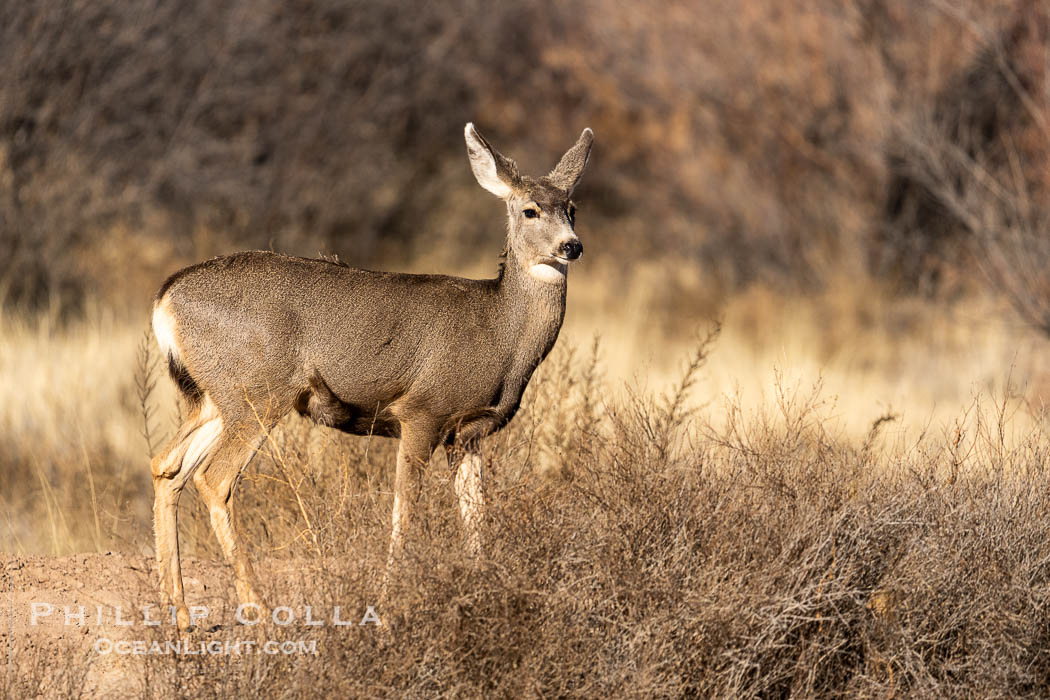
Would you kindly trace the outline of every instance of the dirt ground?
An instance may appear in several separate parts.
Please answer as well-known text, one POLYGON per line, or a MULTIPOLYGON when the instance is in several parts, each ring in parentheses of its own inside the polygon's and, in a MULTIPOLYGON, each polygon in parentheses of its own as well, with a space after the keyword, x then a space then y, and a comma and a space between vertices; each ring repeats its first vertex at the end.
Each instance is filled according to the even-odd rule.
MULTIPOLYGON (((110 552, 60 557, 2 555, 0 652, 9 696, 68 696, 71 690, 87 697, 137 697, 151 694, 149 684, 158 682, 157 665, 149 660, 171 660, 173 654, 184 657, 235 657, 250 654, 320 653, 317 631, 334 624, 346 625, 348 631, 379 629, 366 610, 307 609, 302 599, 278 613, 279 624, 239 625, 231 573, 224 563, 182 558, 187 601, 193 613, 201 616, 193 633, 179 634, 168 607, 162 606, 156 584, 155 562, 150 558, 110 552)), ((286 562, 262 562, 261 569, 273 576, 273 586, 287 591, 310 577, 300 564, 286 562)))

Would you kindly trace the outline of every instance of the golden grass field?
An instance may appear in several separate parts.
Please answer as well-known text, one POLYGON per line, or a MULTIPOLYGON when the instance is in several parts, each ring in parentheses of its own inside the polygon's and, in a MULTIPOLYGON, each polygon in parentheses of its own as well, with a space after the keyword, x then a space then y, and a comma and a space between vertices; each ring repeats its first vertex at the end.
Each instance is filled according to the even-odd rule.
MULTIPOLYGON (((29 626, 26 609, 36 599, 73 606, 155 604, 145 404, 153 450, 174 425, 175 402, 168 378, 142 369, 145 324, 89 311, 86 320, 58 328, 5 315, 2 326, 0 434, 9 465, 2 491, 3 548, 10 604, 8 695, 76 696, 84 689, 113 697, 206 696, 264 692, 294 697, 312 695, 319 682, 347 694, 653 695, 891 694, 1039 694, 1050 677, 1046 615, 1050 568, 1044 401, 1050 388, 1041 361, 1048 342, 987 301, 940 306, 917 300, 889 302, 875 291, 841 285, 804 299, 755 288, 715 310, 722 332, 705 345, 714 320, 682 317, 676 333, 649 309, 645 284, 626 290, 613 306, 582 266, 570 284, 570 310, 560 343, 533 380, 518 418, 485 446, 491 476, 486 555, 475 567, 463 551, 447 468, 439 451, 432 464, 422 497, 425 516, 381 614, 388 631, 274 625, 252 628, 227 623, 235 600, 231 581, 192 487, 180 507, 189 600, 223 611, 222 626, 197 634, 198 641, 283 640, 318 642, 307 656, 118 656, 91 649, 98 639, 176 639, 172 627, 120 629, 107 619, 81 628, 29 626)), ((269 598, 282 604, 360 610, 378 600, 388 534, 393 442, 335 434, 296 417, 283 422, 244 477, 235 499, 235 517, 260 562, 269 598)))
MULTIPOLYGON (((1010 428, 1023 434, 1050 397, 1050 373, 1042 360, 1050 341, 1020 322, 1009 309, 983 298, 951 306, 914 299, 889 300, 876 289, 851 289, 845 281, 817 296, 783 295, 756 286, 723 305, 673 322, 667 312, 654 312, 643 274, 631 290, 609 299, 585 268, 577 271, 559 351, 585 355, 598 340, 601 399, 616 402, 635 393, 644 396, 665 393, 678 379, 698 340, 720 322, 722 328, 688 397, 690 408, 709 425, 725 425, 732 405, 753 413, 773 408, 784 394, 819 392, 822 423, 845 439, 864 439, 877 419, 889 417, 880 434, 906 441, 952 431, 1009 397, 1012 403, 1010 428)), ((158 360, 146 312, 135 322, 95 308, 83 320, 67 325, 49 325, 46 316, 29 320, 9 313, 0 320, 3 342, 0 358, 0 432, 8 438, 5 447, 22 471, 9 476, 4 493, 4 550, 24 554, 60 554, 132 544, 143 552, 153 544, 142 535, 150 517, 148 458, 173 432, 178 409, 173 388, 158 360), (144 404, 150 412, 147 444, 144 404), (151 388, 144 398, 142 382, 151 388)), ((547 381, 558 382, 553 370, 545 369, 547 381)))
POLYGON ((0 8, 0 153, 0 697, 216 698, 221 697, 1047 697, 1050 689, 1050 238, 1050 11, 1044 0, 802 0, 458 3, 249 0, 207 3, 33 2, 0 8), (148 328, 152 295, 169 273, 206 258, 249 248, 341 257, 352 266, 481 277, 494 275, 506 213, 472 178, 461 134, 470 120, 527 173, 544 173, 585 126, 595 131, 594 155, 574 196, 586 256, 570 272, 567 318, 557 346, 532 379, 515 420, 483 443, 487 497, 481 558, 468 557, 444 452, 432 457, 403 559, 387 572, 395 442, 342 435, 292 415, 279 423, 239 482, 231 511, 260 574, 266 602, 295 619, 238 625, 232 579, 192 484, 178 507, 187 601, 210 612, 187 636, 163 620, 153 548, 151 458, 176 428, 180 409, 148 328))
MULTIPOLYGON (((953 305, 887 297, 876 288, 852 289, 845 280, 817 296, 787 295, 756 286, 719 307, 677 317, 654 309, 643 272, 630 291, 612 296, 581 267, 572 283, 569 309, 559 345, 584 354, 598 339, 603 398, 616 402, 629 392, 659 395, 677 380, 696 342, 719 321, 723 325, 688 400, 708 423, 724 424, 727 403, 757 412, 774 405, 783 391, 808 393, 817 386, 825 409, 822 419, 845 437, 862 439, 879 417, 893 415, 882 433, 915 440, 923 433, 953 429, 956 421, 990 408, 990 402, 1008 396, 1028 406, 1010 422, 1022 431, 1031 428, 1028 413, 1039 412, 1050 396, 1050 373, 1042 359, 1050 342, 1020 322, 1008 308, 981 298, 953 305)), ((156 346, 148 326, 148 300, 136 322, 101 309, 88 310, 87 318, 68 325, 49 325, 46 316, 30 321, 9 312, 0 321, 3 343, 0 355, 0 429, 27 480, 12 479, 5 490, 4 535, 8 552, 55 554, 110 547, 126 539, 127 522, 146 517, 149 455, 139 383, 147 379, 139 365, 145 359, 156 363, 156 346), (61 476, 68 470, 93 480, 97 507, 113 498, 132 509, 115 514, 108 505, 98 516, 99 526, 85 530, 70 516, 90 508, 79 487, 61 476), (141 355, 145 341, 153 357, 141 355)), ((151 447, 156 450, 173 431, 176 409, 174 389, 160 365, 150 370, 151 447)))

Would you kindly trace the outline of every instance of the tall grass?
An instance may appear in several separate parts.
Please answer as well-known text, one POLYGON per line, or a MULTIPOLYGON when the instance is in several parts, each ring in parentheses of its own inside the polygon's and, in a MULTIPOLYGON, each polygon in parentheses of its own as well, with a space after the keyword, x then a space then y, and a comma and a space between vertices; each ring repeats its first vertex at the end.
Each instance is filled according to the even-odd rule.
MULTIPOLYGON (((203 634, 205 639, 316 639, 317 656, 164 656, 127 659, 119 685, 133 696, 219 697, 235 693, 307 697, 319 690, 342 695, 749 696, 1040 695, 1050 680, 1050 523, 1047 420, 1022 395, 1004 389, 961 404, 956 421, 931 422, 921 431, 901 429, 897 414, 872 404, 868 429, 859 435, 843 426, 837 401, 823 384, 778 380, 766 402, 745 402, 735 396, 703 402, 719 343, 701 342, 676 379, 663 387, 618 389, 603 373, 602 344, 584 350, 561 346, 532 380, 520 416, 483 446, 489 480, 483 559, 473 563, 463 547, 451 479, 440 452, 426 474, 415 526, 384 603, 379 600, 389 527, 392 441, 341 436, 294 417, 280 425, 236 490, 235 517, 257 560, 272 604, 313 606, 322 618, 336 605, 355 612, 375 604, 388 627, 236 627, 203 634)), ((106 483, 121 466, 92 459, 97 505, 86 506, 83 457, 57 464, 49 511, 19 512, 6 505, 8 521, 32 515, 34 527, 49 521, 69 548, 93 543, 96 516, 105 546, 148 549, 148 488, 138 476, 127 481, 132 506, 118 513, 142 532, 106 539, 114 493, 106 483), (80 506, 62 500, 63 482, 74 482, 80 506)), ((186 498, 181 517, 185 553, 220 560, 206 514, 195 498, 186 498)), ((145 447, 133 377, 127 377, 127 408, 145 472, 145 447)), ((226 569, 216 568, 224 585, 208 589, 208 603, 236 604, 226 569)), ((61 662, 69 678, 80 678, 98 658, 87 654, 61 662)), ((35 647, 23 645, 18 660, 31 668, 35 647)))
MULTIPOLYGON (((889 413, 898 418, 883 429, 891 435, 914 435, 952 422, 978 395, 1004 393, 1008 383, 1035 411, 1050 398, 1050 377, 1041 363, 1050 343, 986 300, 968 299, 956 305, 887 298, 873 285, 840 281, 819 295, 791 296, 756 287, 723 305, 724 327, 698 375, 690 406, 713 425, 724 426, 731 416, 726 397, 753 411, 777 401, 776 381, 791 386, 823 382, 832 420, 849 440, 863 441, 874 419, 889 413)), ((151 553, 151 486, 147 467, 149 456, 168 441, 179 419, 173 386, 157 363, 145 315, 135 323, 99 309, 77 323, 51 324, 48 316, 28 317, 8 313, 0 321, 0 550, 22 554, 118 550, 151 553)), ((569 401, 583 401, 593 413, 604 403, 661 394, 673 385, 698 330, 711 322, 679 309, 675 328, 667 315, 656 313, 646 285, 621 290, 617 312, 606 309, 600 272, 584 268, 574 283, 564 336, 554 356, 540 368, 550 379, 531 386, 515 428, 493 439, 504 462, 510 458, 514 473, 571 474, 580 447, 571 442, 579 432, 591 432, 596 416, 574 427, 563 408, 569 401), (597 335, 602 340, 599 360, 586 350, 597 335), (574 362, 587 370, 570 370, 574 362)), ((350 507, 350 484, 365 480, 374 488, 385 487, 393 457, 388 440, 357 440, 304 423, 286 421, 270 442, 271 451, 287 469, 265 478, 296 482, 301 491, 313 488, 319 472, 308 468, 315 459, 340 459, 336 509, 350 507), (295 476, 295 465, 304 466, 305 477, 295 476)), ((1029 430, 1032 418, 1022 413, 1011 422, 1012 431, 1029 430)), ((205 552, 215 555, 206 523, 199 539, 205 552)), ((302 509, 317 524, 305 498, 302 509)), ((193 508, 197 499, 188 497, 183 508, 193 508)))

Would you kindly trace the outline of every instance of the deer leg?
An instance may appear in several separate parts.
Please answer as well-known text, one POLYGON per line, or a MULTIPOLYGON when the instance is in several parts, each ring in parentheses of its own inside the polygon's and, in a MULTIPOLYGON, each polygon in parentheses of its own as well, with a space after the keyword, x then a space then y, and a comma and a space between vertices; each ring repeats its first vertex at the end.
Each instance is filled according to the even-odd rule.
POLYGON ((424 428, 402 425, 401 436, 398 450, 394 489, 391 538, 386 575, 384 579, 382 596, 385 600, 387 587, 392 571, 403 554, 405 533, 421 490, 421 474, 433 451, 437 440, 435 430, 424 428))
MULTIPOLYGON (((171 532, 175 529, 174 520, 177 509, 178 495, 182 487, 170 476, 164 476, 172 471, 172 464, 180 465, 188 445, 181 433, 173 438, 166 448, 153 459, 151 466, 154 482, 155 500, 154 504, 155 532, 155 548, 161 592, 167 604, 173 604, 170 571, 171 554, 169 544, 172 540, 171 532)), ((177 546, 177 535, 174 539, 177 546)))
POLYGON ((198 412, 189 418, 169 445, 151 464, 155 496, 154 508, 156 553, 161 589, 169 604, 174 606, 179 627, 186 630, 189 626, 189 617, 185 602, 180 560, 177 520, 178 502, 184 486, 194 471, 207 457, 222 431, 222 421, 211 402, 207 400, 198 412))
POLYGON ((268 611, 259 592, 258 581, 247 552, 240 544, 231 517, 233 487, 240 473, 252 460, 265 437, 265 432, 261 433, 257 430, 250 433, 227 430, 207 463, 194 475, 194 482, 201 497, 209 510, 211 524, 226 559, 234 570, 236 591, 245 618, 263 619, 268 611))
POLYGON ((461 516, 466 533, 467 546, 473 558, 480 558, 482 551, 480 524, 484 508, 483 481, 483 459, 477 451, 468 451, 459 456, 454 485, 459 500, 461 516))

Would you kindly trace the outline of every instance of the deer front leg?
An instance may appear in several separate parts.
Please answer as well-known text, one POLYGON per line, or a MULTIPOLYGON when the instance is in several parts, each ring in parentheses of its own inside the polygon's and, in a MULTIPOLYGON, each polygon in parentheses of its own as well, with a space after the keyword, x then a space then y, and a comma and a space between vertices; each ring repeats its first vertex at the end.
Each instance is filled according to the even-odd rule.
POLYGON ((436 430, 429 426, 414 426, 402 424, 395 477, 391 537, 387 566, 382 589, 382 598, 386 601, 389 581, 404 552, 405 536, 411 520, 413 511, 420 494, 422 470, 428 462, 436 443, 436 430))
POLYGON ((394 498, 390 550, 391 563, 403 553, 405 531, 414 506, 419 497, 421 472, 429 457, 432 450, 428 442, 412 431, 403 428, 398 450, 394 489, 394 498))
POLYGON ((482 551, 481 533, 480 529, 484 508, 483 481, 483 459, 477 451, 466 451, 459 458, 454 484, 459 501, 461 516, 466 533, 466 540, 468 549, 474 558, 480 558, 482 551))

